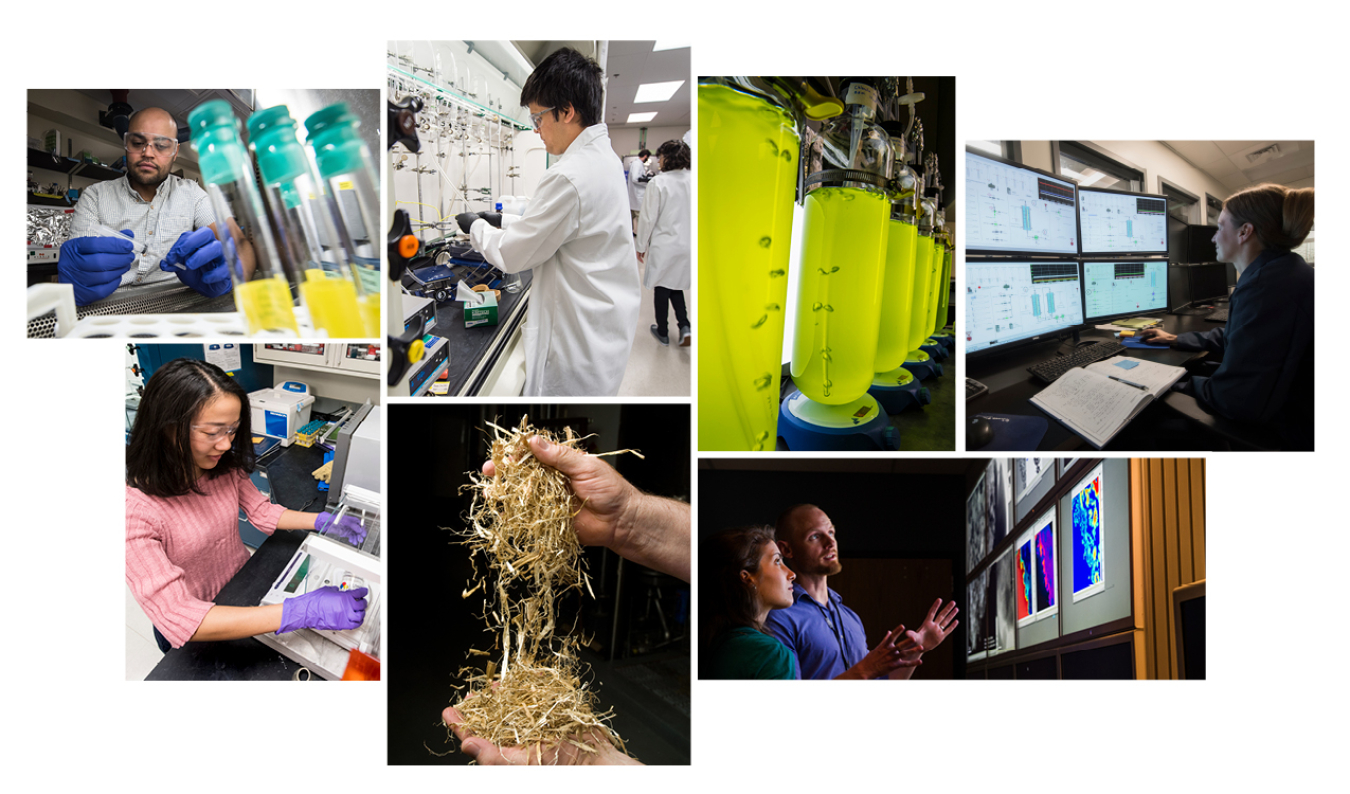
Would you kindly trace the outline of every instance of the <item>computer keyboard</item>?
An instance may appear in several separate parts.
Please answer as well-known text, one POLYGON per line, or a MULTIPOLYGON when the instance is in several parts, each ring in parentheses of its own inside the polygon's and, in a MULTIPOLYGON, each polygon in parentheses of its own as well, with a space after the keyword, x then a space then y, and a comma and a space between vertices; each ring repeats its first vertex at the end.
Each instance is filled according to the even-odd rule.
POLYGON ((979 395, 988 391, 988 387, 984 384, 971 378, 966 378, 966 400, 968 401, 979 395))
POLYGON ((1046 383, 1052 383, 1070 369, 1090 364, 1123 353, 1127 349, 1117 342, 1098 342, 1079 347, 1069 354, 1044 361, 1027 368, 1036 378, 1046 383))
POLYGON ((1227 322, 1229 318, 1229 305, 1223 305, 1214 309, 1210 314, 1205 317, 1206 321, 1211 322, 1227 322))

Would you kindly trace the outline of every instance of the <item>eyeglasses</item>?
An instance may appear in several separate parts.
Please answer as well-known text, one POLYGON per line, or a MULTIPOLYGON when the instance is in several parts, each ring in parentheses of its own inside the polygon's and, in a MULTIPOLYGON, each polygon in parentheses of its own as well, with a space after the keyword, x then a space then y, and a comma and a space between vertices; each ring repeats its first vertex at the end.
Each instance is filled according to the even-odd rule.
POLYGON ((164 154, 170 152, 178 145, 178 140, 166 136, 154 135, 148 136, 137 133, 125 133, 124 138, 125 149, 129 152, 138 153, 146 150, 147 146, 153 146, 155 153, 164 154))
POLYGON ((551 107, 550 108, 546 108, 537 113, 528 114, 535 131, 539 130, 542 118, 545 113, 555 110, 555 108, 551 107))
POLYGON ((204 425, 191 425, 192 429, 196 430, 212 442, 216 442, 227 436, 231 438, 237 433, 239 425, 224 427, 219 425, 209 424, 204 425))

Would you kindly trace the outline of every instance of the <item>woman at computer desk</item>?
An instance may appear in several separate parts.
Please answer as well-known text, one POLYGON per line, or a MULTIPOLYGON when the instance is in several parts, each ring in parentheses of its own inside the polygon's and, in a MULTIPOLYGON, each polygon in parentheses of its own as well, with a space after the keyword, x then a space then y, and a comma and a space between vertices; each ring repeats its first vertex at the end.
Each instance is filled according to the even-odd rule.
POLYGON ((1240 190, 1225 201, 1214 237, 1218 261, 1234 263, 1239 279, 1231 295, 1228 324, 1205 332, 1192 332, 1176 335, 1152 328, 1140 334, 1143 341, 1166 342, 1176 349, 1211 352, 1222 359, 1217 369, 1210 377, 1194 376, 1188 389, 1208 409, 1232 420, 1276 426, 1289 449, 1311 449, 1313 444, 1313 268, 1291 249, 1300 245, 1310 232, 1314 221, 1314 188, 1292 189, 1271 183, 1240 190))
POLYGON ((241 386, 216 365, 182 357, 159 368, 146 385, 126 452, 126 577, 129 589, 151 621, 161 652, 189 641, 239 639, 272 631, 283 633, 302 628, 344 630, 358 627, 364 620, 366 588, 343 591, 336 587, 322 587, 271 606, 237 607, 214 604, 217 594, 250 558, 238 534, 238 516, 241 508, 256 528, 269 535, 278 529, 301 530, 318 529, 359 543, 366 531, 353 519, 335 520, 332 514, 301 512, 270 503, 249 480, 255 465, 248 396, 241 386))

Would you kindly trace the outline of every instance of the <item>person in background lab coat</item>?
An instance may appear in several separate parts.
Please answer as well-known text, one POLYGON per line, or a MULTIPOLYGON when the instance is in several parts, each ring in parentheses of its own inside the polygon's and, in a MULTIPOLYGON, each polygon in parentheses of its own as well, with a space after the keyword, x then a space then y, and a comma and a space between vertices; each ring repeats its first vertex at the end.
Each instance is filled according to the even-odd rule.
POLYGON ((655 324, 650 327, 651 334, 663 345, 669 345, 667 329, 667 305, 673 304, 678 327, 681 346, 689 346, 692 337, 683 291, 690 288, 690 245, 691 230, 690 211, 691 179, 689 147, 681 141, 672 140, 661 145, 657 152, 662 172, 649 183, 640 217, 635 242, 639 259, 646 267, 643 286, 654 289, 655 324))
POLYGON ((644 198, 647 183, 652 179, 652 175, 647 171, 647 165, 652 153, 645 148, 639 151, 638 160, 629 164, 628 175, 628 193, 634 231, 636 233, 637 224, 644 198))
POLYGON ((548 56, 523 84, 521 98, 548 152, 560 158, 547 169, 524 216, 463 212, 456 220, 488 262, 507 273, 534 270, 530 304, 523 331, 526 360, 525 396, 588 396, 617 395, 635 336, 640 292, 621 161, 614 152, 602 116, 602 70, 594 61, 567 47, 548 56))

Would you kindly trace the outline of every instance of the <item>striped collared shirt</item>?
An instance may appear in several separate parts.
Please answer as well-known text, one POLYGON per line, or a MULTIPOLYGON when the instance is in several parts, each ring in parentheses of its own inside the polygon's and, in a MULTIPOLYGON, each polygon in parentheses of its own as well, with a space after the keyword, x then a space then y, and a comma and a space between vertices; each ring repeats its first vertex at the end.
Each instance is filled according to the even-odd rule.
MULTIPOLYGON (((111 181, 94 184, 83 190, 75 207, 70 236, 76 237, 89 234, 93 227, 101 223, 115 230, 131 230, 136 240, 146 242, 148 251, 163 259, 179 236, 216 222, 207 193, 193 181, 170 175, 159 185, 153 200, 145 201, 131 186, 126 176, 111 181)), ((128 290, 177 281, 175 273, 153 269, 138 280, 139 272, 134 268, 122 276, 122 283, 115 295, 119 298, 131 297, 128 290)))

